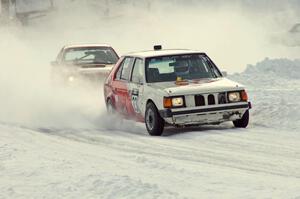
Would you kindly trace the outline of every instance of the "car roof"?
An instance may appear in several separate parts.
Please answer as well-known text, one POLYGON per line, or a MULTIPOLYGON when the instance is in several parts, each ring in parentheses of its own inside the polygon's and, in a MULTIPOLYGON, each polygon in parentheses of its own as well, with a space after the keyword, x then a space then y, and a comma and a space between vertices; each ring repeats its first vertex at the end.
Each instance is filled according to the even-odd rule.
POLYGON ((66 45, 65 44, 64 49, 71 48, 79 48, 84 47, 82 48, 87 47, 111 47, 110 45, 106 44, 68 44, 70 45, 66 45))
POLYGON ((165 56, 172 55, 189 54, 206 54, 200 51, 185 49, 163 49, 161 50, 157 50, 145 51, 135 52, 129 53, 123 56, 130 56, 144 58, 152 57, 165 56))

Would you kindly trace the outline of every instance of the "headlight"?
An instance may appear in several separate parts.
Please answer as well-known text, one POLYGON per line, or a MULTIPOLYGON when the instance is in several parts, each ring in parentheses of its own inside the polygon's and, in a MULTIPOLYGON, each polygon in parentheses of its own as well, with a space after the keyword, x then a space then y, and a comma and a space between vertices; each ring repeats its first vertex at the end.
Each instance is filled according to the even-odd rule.
POLYGON ((164 97, 164 108, 176 108, 183 107, 184 105, 184 97, 164 97))
POLYGON ((174 97, 176 98, 172 98, 172 106, 175 107, 179 107, 184 105, 184 102, 183 97, 174 97))
POLYGON ((76 79, 72 76, 69 76, 68 79, 69 82, 72 82, 76 79))
POLYGON ((228 96, 229 102, 237 102, 241 101, 241 97, 240 92, 232 92, 228 93, 228 96))

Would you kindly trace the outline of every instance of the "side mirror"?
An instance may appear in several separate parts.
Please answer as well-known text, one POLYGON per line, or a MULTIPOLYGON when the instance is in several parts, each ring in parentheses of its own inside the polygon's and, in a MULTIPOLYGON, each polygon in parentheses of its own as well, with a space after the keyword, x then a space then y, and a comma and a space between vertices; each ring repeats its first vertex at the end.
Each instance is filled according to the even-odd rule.
POLYGON ((54 61, 50 62, 51 66, 58 66, 58 62, 57 61, 54 61))
POLYGON ((227 77, 228 75, 227 71, 223 71, 221 72, 223 77, 227 77))

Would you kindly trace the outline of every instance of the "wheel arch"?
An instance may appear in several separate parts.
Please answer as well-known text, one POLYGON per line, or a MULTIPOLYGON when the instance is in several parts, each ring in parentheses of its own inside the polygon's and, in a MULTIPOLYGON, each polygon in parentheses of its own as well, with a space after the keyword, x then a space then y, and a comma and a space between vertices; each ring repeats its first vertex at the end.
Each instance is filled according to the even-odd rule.
POLYGON ((109 101, 110 101, 113 107, 116 107, 115 100, 114 101, 113 96, 107 96, 105 99, 106 106, 107 106, 109 101))
POLYGON ((145 109, 145 111, 147 106, 150 102, 151 103, 157 108, 155 109, 158 109, 155 103, 152 99, 148 99, 146 103, 145 109))

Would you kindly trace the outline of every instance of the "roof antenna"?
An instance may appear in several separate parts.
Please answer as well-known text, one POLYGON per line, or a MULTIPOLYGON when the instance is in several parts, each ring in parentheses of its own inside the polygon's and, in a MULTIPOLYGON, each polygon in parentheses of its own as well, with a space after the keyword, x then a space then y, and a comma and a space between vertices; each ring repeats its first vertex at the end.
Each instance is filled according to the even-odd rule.
POLYGON ((160 45, 156 45, 154 46, 154 50, 158 51, 156 50, 162 50, 162 46, 160 45))

